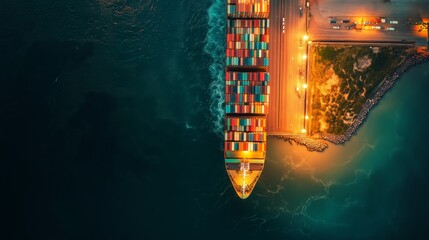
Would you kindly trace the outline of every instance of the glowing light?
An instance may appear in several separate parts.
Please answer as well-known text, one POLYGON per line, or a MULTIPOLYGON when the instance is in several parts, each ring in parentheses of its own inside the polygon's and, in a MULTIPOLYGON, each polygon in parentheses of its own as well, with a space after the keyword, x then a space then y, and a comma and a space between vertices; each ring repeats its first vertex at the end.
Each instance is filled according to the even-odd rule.
POLYGON ((309 35, 304 35, 303 38, 304 41, 307 41, 309 37, 307 36, 309 35))
POLYGON ((243 151, 242 152, 243 156, 247 156, 252 154, 250 153, 252 152, 245 150, 243 151))
POLYGON ((308 88, 308 85, 307 84, 303 84, 303 88, 306 89, 308 88))
POLYGON ((309 118, 308 114, 307 116, 306 114, 305 119, 308 120, 309 118))
POLYGON ((306 129, 302 129, 301 132, 302 133, 306 133, 307 132, 306 129))
POLYGON ((307 59, 307 55, 305 53, 302 57, 304 60, 307 59))

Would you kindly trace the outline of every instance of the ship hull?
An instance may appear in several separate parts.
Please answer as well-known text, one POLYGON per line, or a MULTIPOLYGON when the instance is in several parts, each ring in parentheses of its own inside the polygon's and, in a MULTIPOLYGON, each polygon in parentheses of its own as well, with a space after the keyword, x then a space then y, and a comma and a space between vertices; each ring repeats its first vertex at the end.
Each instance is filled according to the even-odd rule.
POLYGON ((226 62, 225 93, 225 150, 224 154, 226 171, 238 196, 243 199, 249 197, 261 175, 263 170, 266 156, 266 117, 268 113, 269 93, 269 74, 268 70, 269 60, 269 0, 227 0, 226 62))

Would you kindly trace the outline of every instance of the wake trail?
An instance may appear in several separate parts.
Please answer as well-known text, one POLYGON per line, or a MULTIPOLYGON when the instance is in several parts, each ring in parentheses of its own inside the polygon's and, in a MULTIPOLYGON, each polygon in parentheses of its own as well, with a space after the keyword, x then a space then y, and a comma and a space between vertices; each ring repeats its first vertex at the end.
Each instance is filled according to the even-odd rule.
POLYGON ((226 0, 215 0, 208 10, 208 25, 209 27, 205 44, 204 51, 212 58, 212 62, 209 67, 211 78, 211 82, 209 86, 210 102, 210 111, 213 130, 218 136, 223 138, 224 134, 224 129, 223 124, 225 113, 223 105, 225 101, 225 56, 225 49, 226 45, 225 38, 226 12, 226 0))

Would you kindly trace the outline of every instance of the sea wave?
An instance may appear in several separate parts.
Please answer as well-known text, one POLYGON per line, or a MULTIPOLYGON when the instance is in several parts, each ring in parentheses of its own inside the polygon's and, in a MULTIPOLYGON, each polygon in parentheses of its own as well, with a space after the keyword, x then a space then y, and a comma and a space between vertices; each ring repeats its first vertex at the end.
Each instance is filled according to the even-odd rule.
POLYGON ((209 27, 204 50, 212 59, 212 63, 210 64, 209 69, 211 76, 211 82, 209 86, 210 98, 210 110, 213 127, 213 131, 222 138, 224 133, 223 128, 223 121, 225 113, 223 106, 225 99, 224 91, 225 87, 224 83, 225 61, 225 42, 226 8, 226 1, 222 0, 215 0, 208 10, 208 25, 209 27))

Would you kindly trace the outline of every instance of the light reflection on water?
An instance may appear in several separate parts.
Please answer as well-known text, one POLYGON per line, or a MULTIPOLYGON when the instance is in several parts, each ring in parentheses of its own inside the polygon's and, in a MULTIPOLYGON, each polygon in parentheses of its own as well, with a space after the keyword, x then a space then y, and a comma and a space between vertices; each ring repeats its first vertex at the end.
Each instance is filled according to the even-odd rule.
MULTIPOLYGON (((309 152, 302 146, 293 145, 271 137, 268 142, 268 154, 264 171, 251 197, 245 201, 238 200, 226 176, 218 182, 216 189, 211 197, 216 200, 213 211, 207 210, 208 218, 213 219, 210 214, 219 215, 225 228, 247 230, 251 236, 269 236, 305 239, 314 238, 343 239, 352 236, 356 238, 373 238, 377 236, 389 236, 388 234, 399 227, 393 223, 412 221, 412 217, 407 208, 403 206, 416 201, 411 197, 407 198, 407 189, 413 189, 413 180, 411 176, 418 176, 423 180, 428 181, 425 172, 425 159, 429 157, 425 151, 415 147, 425 142, 424 135, 429 135, 429 108, 425 93, 429 87, 429 64, 425 63, 405 74, 377 106, 373 108, 364 124, 346 144, 337 146, 331 144, 323 153, 309 152)), ((209 16, 216 23, 208 34, 207 43, 216 44, 208 53, 213 57, 212 72, 212 86, 210 90, 213 131, 222 134, 223 110, 222 106, 223 62, 224 58, 222 49, 223 35, 214 33, 223 32, 223 18, 217 16, 224 14, 223 1, 214 0, 209 16)), ((402 225, 403 233, 410 232, 411 227, 402 225)), ((422 193, 421 199, 429 198, 422 193)))
MULTIPOLYGON (((427 63, 413 69, 400 78, 396 85, 372 111, 365 122, 351 140, 343 145, 330 145, 323 153, 307 151, 305 147, 292 144, 273 138, 269 139, 267 162, 260 183, 261 187, 255 191, 269 203, 274 204, 286 219, 293 219, 285 225, 293 225, 295 230, 305 232, 324 231, 328 228, 332 230, 351 230, 356 231, 364 227, 369 228, 364 232, 370 235, 380 225, 386 225, 387 221, 379 221, 375 220, 385 215, 391 215, 402 210, 393 208, 399 203, 391 199, 396 199, 403 189, 411 187, 405 181, 409 174, 419 174, 419 165, 425 161, 424 151, 416 151, 415 147, 425 141, 423 133, 428 133, 429 108, 425 96, 425 90, 429 85, 427 81, 429 74, 429 64, 427 63), (356 219, 365 219, 361 212, 366 212, 377 204, 378 210, 373 213, 375 218, 359 226, 355 226, 354 221, 344 216, 356 215, 356 219)), ((273 212, 270 216, 278 218, 273 212)))

